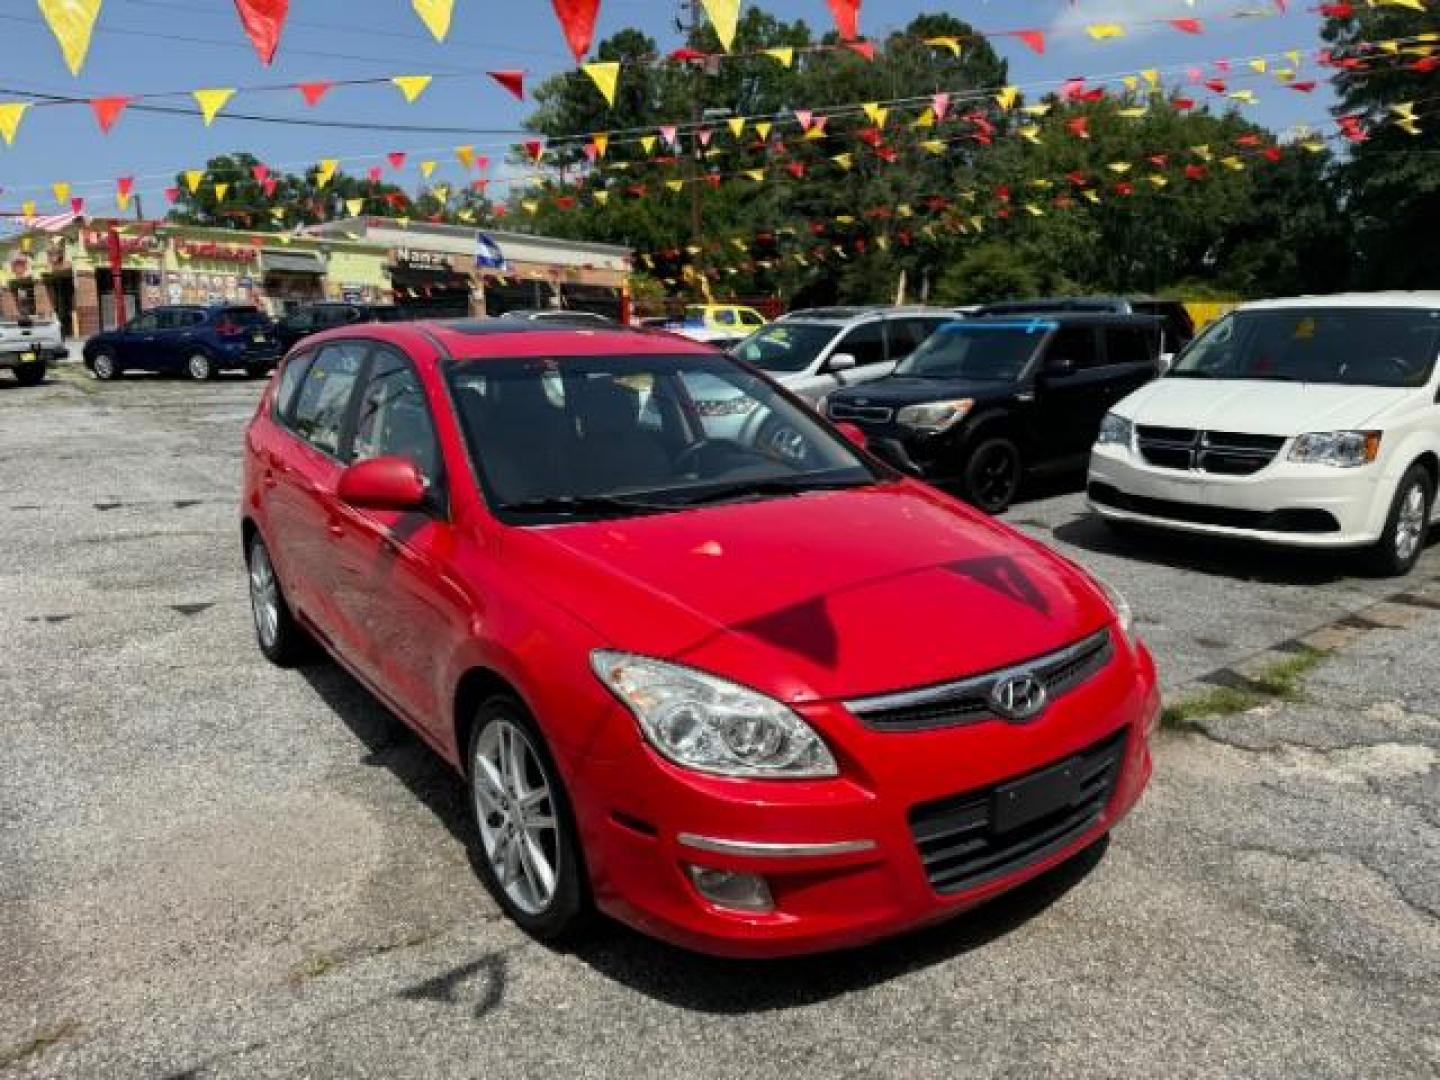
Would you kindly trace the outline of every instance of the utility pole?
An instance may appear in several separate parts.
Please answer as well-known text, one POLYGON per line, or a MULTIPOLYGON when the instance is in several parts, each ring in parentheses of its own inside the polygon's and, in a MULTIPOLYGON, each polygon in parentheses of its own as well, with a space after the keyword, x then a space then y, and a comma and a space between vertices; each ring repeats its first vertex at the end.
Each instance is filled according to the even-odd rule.
MULTIPOLYGON (((697 244, 701 228, 701 194, 700 187, 703 170, 703 149, 698 138, 699 125, 703 118, 702 90, 706 73, 703 64, 691 64, 695 73, 692 89, 692 110, 691 145, 692 167, 689 182, 691 193, 691 242, 697 244)), ((701 25, 702 11, 700 0, 684 0, 684 6, 687 10, 684 28, 688 44, 701 25)))

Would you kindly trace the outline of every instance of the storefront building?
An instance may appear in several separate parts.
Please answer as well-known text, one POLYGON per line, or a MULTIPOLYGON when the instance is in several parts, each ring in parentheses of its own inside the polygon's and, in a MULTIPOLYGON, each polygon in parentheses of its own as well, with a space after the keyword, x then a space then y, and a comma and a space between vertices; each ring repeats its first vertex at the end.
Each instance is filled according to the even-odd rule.
POLYGON ((31 232, 0 244, 0 317, 58 317, 67 336, 86 337, 161 304, 252 303, 276 318, 295 306, 325 300, 390 303, 393 296, 387 271, 387 249, 342 238, 295 237, 173 225, 169 223, 92 219, 74 222, 57 233, 31 232))
POLYGON ((456 226, 367 217, 325 223, 307 229, 307 235, 326 237, 350 236, 386 248, 394 302, 419 317, 497 316, 511 310, 564 308, 593 311, 619 320, 625 314, 631 250, 620 246, 456 226))

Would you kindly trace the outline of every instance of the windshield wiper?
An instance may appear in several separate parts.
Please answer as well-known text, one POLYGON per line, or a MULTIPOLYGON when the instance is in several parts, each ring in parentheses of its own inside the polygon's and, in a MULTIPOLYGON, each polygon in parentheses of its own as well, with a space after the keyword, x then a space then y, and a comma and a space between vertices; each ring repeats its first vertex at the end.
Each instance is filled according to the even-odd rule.
POLYGON ((675 504, 689 506, 726 501, 749 496, 760 497, 775 495, 800 494, 811 491, 829 491, 871 486, 877 482, 874 478, 842 480, 824 480, 802 477, 777 477, 736 482, 687 493, 675 493, 675 504))
POLYGON ((502 512, 530 514, 580 515, 594 513, 611 513, 638 514, 674 510, 674 505, 634 500, 616 496, 589 495, 585 496, 556 496, 530 499, 498 504, 496 509, 502 512))

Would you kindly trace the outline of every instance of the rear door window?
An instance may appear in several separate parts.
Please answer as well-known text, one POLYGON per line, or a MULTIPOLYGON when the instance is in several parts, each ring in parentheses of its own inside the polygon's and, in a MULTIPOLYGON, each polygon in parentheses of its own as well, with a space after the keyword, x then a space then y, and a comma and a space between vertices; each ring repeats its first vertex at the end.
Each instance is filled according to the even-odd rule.
POLYGON ((1117 326, 1106 329, 1107 361, 1109 365, 1151 365, 1155 364, 1154 334, 1141 327, 1131 326, 1117 326))
POLYGON ((1052 369, 1066 367, 1078 371, 1095 368, 1101 364, 1095 329, 1089 326, 1077 327, 1062 327, 1054 336, 1047 351, 1046 367, 1052 369))
POLYGON ((886 358, 883 325, 882 321, 877 319, 849 331, 835 348, 834 352, 853 355, 858 367, 884 362, 886 358))
POLYGON ((888 321, 889 351, 890 359, 898 361, 908 357, 942 325, 945 320, 916 318, 903 318, 888 321))
POLYGON ((291 425, 298 435, 317 449, 333 457, 345 459, 343 441, 345 422, 368 348, 363 342, 343 342, 324 346, 305 374, 295 406, 291 425))

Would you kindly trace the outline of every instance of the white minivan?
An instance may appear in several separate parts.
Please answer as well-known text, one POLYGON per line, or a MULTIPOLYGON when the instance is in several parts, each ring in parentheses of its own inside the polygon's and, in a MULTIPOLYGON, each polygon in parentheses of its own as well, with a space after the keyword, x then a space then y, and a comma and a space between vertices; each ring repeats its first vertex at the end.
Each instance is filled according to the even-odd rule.
POLYGON ((1105 418, 1091 457, 1087 489, 1089 506, 1107 521, 1308 547, 1363 548, 1378 572, 1400 575, 1414 567, 1435 516, 1436 490, 1440 475, 1440 296, 1439 292, 1357 294, 1265 301, 1244 305, 1214 323, 1182 353, 1169 373, 1120 401, 1105 418))
POLYGON ((876 380, 892 374, 897 363, 912 353, 939 328, 962 317, 951 310, 918 307, 856 308, 838 307, 795 311, 759 330, 730 351, 742 361, 760 369, 794 393, 816 403, 837 387, 876 380))

